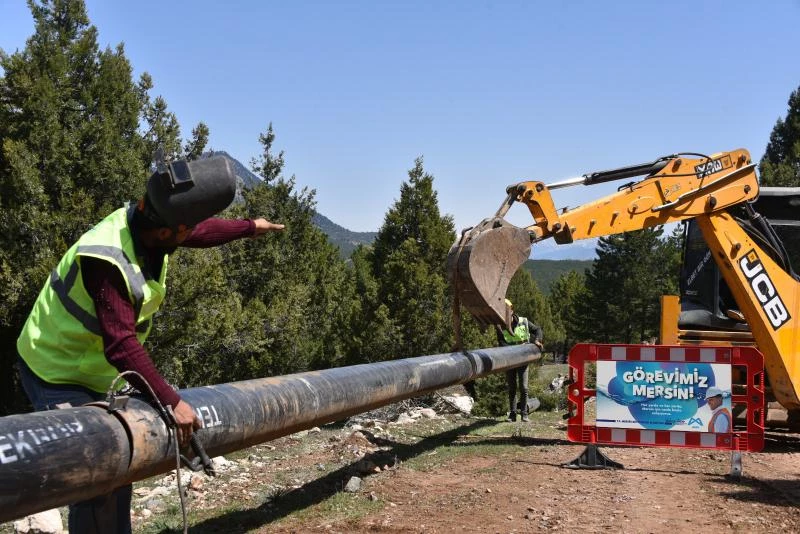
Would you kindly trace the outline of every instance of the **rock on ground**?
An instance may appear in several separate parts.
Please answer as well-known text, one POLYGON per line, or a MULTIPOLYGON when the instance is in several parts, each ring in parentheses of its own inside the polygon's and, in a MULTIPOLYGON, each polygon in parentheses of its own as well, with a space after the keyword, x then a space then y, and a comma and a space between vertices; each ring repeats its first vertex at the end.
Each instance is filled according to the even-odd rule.
POLYGON ((345 491, 350 493, 354 493, 359 491, 361 487, 362 479, 358 477, 354 476, 349 479, 343 491, 345 491))
POLYGON ((470 414, 474 405, 474 400, 472 397, 461 395, 448 395, 443 397, 444 400, 458 408, 461 411, 470 414))
POLYGON ((31 515, 14 522, 15 532, 23 534, 60 534, 64 533, 63 525, 61 515, 59 509, 53 509, 31 515))
POLYGON ((224 471, 229 469, 233 467, 235 463, 228 460, 223 456, 217 456, 212 459, 212 464, 213 462, 214 468, 218 471, 224 471))
POLYGON ((398 416, 397 420, 393 422, 393 424, 400 425, 404 425, 414 423, 415 420, 408 414, 407 413, 403 413, 398 416))

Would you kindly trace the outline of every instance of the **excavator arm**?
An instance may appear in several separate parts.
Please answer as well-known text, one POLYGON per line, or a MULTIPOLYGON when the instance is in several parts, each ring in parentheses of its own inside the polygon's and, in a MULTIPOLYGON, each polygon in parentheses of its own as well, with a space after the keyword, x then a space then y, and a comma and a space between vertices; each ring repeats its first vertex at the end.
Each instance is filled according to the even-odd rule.
POLYGON ((656 226, 692 218, 696 219, 706 241, 765 358, 768 373, 776 399, 787 408, 800 408, 800 358, 795 358, 798 330, 792 319, 800 314, 800 286, 791 273, 779 266, 760 242, 753 239, 728 211, 732 206, 745 205, 758 196, 759 187, 754 165, 747 150, 740 149, 711 155, 681 154, 663 157, 648 163, 588 174, 548 185, 540 181, 526 181, 507 187, 507 196, 497 213, 474 228, 464 231, 448 254, 448 269, 457 297, 482 326, 495 325, 506 327, 510 324, 510 311, 505 303, 505 294, 512 276, 530 255, 531 245, 550 237, 560 244, 656 226), (556 209, 551 190, 576 185, 589 185, 638 177, 623 185, 615 193, 572 209, 556 209), (525 204, 534 222, 525 228, 516 227, 502 218, 514 203, 525 204))
POLYGON ((448 271, 461 302, 482 326, 494 325, 507 326, 510 322, 510 313, 505 304, 505 295, 510 279, 530 254, 531 244, 550 238, 561 244, 660 225, 718 211, 754 198, 758 195, 758 184, 753 165, 746 149, 698 158, 687 158, 676 155, 660 158, 652 162, 607 171, 595 172, 549 185, 539 181, 526 181, 508 187, 506 198, 494 216, 484 220, 476 227, 465 230, 448 254, 448 271), (556 210, 550 190, 575 185, 594 185, 638 176, 645 178, 623 185, 616 193, 573 209, 556 210), (527 228, 516 227, 503 218, 514 202, 525 204, 534 220, 527 228))
POLYGON ((573 209, 559 212, 555 209, 550 191, 563 185, 571 185, 570 181, 547 185, 541 182, 524 182, 510 188, 509 193, 514 195, 514 200, 526 204, 535 222, 527 228, 537 241, 551 237, 559 244, 571 243, 576 240, 602 236, 646 228, 709 214, 755 198, 758 193, 758 181, 749 155, 744 149, 699 159, 691 159, 674 156, 658 160, 654 163, 583 175, 581 183, 588 185, 631 177, 636 170, 650 171, 644 179, 621 186, 616 193, 573 209))

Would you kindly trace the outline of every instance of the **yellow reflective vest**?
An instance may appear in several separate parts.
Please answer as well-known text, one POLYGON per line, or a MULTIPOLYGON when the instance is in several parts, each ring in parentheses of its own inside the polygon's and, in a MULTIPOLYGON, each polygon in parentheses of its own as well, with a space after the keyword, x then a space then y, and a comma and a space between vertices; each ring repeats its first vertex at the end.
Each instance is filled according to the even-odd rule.
POLYGON ((63 256, 42 289, 17 341, 18 352, 33 372, 47 382, 61 384, 77 384, 98 392, 105 392, 119 372, 105 358, 102 336, 93 301, 84 287, 81 269, 81 257, 93 257, 108 261, 119 270, 126 284, 129 298, 135 309, 137 339, 143 343, 149 334, 152 317, 162 303, 166 293, 167 254, 157 281, 145 278, 137 258, 130 226, 130 219, 134 205, 115 211, 83 235, 63 256))
POLYGON ((523 317, 519 317, 517 326, 512 333, 511 333, 504 329, 502 331, 505 342, 510 345, 525 343, 530 342, 530 333, 528 327, 528 320, 523 317))

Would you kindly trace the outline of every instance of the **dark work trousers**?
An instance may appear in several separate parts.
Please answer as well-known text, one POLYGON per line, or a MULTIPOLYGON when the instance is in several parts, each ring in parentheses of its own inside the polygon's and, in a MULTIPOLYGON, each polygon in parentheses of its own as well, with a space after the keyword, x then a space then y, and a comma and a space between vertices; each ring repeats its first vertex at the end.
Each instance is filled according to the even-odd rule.
MULTIPOLYGON (((70 534, 131 534, 130 510, 132 495, 132 484, 116 489, 111 493, 70 505, 69 512, 68 526, 70 534)), ((77 385, 55 384, 44 381, 32 372, 23 360, 18 359, 18 368, 23 388, 36 411, 55 409, 58 404, 68 403, 74 407, 78 407, 88 403, 104 399, 105 395, 77 385)))
POLYGON ((528 409, 527 403, 528 395, 528 382, 529 372, 528 374, 529 364, 506 371, 506 376, 509 396, 510 416, 515 417, 518 407, 521 415, 528 415, 528 409), (520 397, 519 404, 516 404, 517 388, 519 388, 520 397))

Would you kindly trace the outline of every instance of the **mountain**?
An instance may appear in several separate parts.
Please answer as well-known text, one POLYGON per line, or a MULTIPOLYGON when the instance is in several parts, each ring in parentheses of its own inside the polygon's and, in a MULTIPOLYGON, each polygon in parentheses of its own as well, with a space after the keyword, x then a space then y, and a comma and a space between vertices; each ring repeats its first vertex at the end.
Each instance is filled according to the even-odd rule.
POLYGON ((360 244, 371 244, 377 236, 377 232, 359 232, 351 231, 335 223, 320 213, 315 213, 312 219, 313 223, 328 236, 328 240, 334 245, 339 247, 340 253, 343 257, 348 258, 354 249, 360 244))
POLYGON ((528 259, 522 266, 523 269, 529 271, 541 291, 546 295, 550 293, 552 283, 554 282, 563 274, 570 271, 576 271, 583 274, 586 269, 591 267, 593 260, 554 260, 528 259))
POLYGON ((532 248, 531 258, 538 260, 593 260, 596 256, 597 239, 587 239, 564 245, 557 244, 551 238, 544 241, 534 244, 532 248))
MULTIPOLYGON (((335 223, 320 213, 315 213, 312 219, 313 223, 327 235, 329 241, 339 248, 341 256, 347 259, 358 244, 372 244, 378 232, 357 232, 351 231, 335 223)), ((235 158, 225 151, 208 151, 200 157, 205 158, 216 156, 221 156, 227 158, 231 164, 238 181, 237 188, 236 201, 241 201, 241 190, 253 187, 263 182, 263 178, 257 174, 251 171, 235 158)))
POLYGON ((263 178, 251 171, 244 165, 225 151, 213 151, 213 150, 203 154, 200 158, 206 158, 214 156, 222 156, 228 159, 233 166, 235 175, 241 180, 241 185, 245 188, 249 188, 263 182, 263 178))

